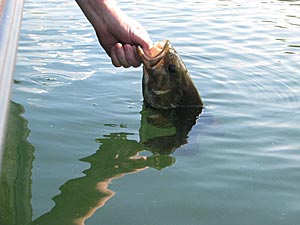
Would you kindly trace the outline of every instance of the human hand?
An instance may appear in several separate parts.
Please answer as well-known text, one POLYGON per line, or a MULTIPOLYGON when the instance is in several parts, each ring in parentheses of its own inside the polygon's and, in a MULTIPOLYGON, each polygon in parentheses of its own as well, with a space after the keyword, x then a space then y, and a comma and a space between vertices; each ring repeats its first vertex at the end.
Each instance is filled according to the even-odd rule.
POLYGON ((137 52, 137 45, 141 45, 145 49, 150 49, 152 45, 152 42, 147 32, 139 23, 124 15, 123 14, 123 18, 118 18, 112 17, 110 22, 110 26, 107 26, 105 30, 101 29, 96 29, 96 33, 99 41, 101 45, 110 57, 114 66, 119 67, 123 66, 123 67, 127 68, 131 66, 136 67, 140 66, 141 62, 141 59, 137 52))
POLYGON ((140 66, 141 60, 137 52, 137 45, 141 45, 146 51, 151 48, 152 42, 147 31, 146 31, 144 27, 134 20, 125 15, 117 6, 114 1, 104 0, 77 0, 77 2, 86 16, 93 25, 97 35, 99 42, 111 59, 114 66, 119 67, 123 66, 123 67, 127 68, 131 66, 136 67, 140 66))

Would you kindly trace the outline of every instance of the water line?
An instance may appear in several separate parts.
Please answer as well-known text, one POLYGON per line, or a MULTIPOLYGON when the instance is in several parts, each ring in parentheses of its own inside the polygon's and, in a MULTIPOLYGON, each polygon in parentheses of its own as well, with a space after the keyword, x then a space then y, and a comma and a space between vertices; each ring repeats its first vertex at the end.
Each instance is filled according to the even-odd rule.
POLYGON ((6 127, 8 114, 9 110, 11 91, 13 80, 13 76, 15 65, 16 56, 20 29, 22 17, 23 5, 24 0, 0 0, 0 168, 1 170, 2 154, 3 156, 5 138, 6 136, 6 127))

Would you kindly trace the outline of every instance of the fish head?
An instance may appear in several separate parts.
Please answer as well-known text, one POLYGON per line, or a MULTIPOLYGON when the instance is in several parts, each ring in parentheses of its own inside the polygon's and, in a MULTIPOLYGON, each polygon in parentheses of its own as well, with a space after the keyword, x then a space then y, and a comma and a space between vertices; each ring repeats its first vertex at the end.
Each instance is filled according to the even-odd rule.
POLYGON ((144 51, 139 45, 137 49, 143 63, 143 95, 145 103, 153 108, 160 109, 169 109, 181 107, 191 107, 202 108, 203 104, 200 95, 191 78, 184 63, 174 48, 171 45, 169 40, 155 43, 149 51, 144 51))

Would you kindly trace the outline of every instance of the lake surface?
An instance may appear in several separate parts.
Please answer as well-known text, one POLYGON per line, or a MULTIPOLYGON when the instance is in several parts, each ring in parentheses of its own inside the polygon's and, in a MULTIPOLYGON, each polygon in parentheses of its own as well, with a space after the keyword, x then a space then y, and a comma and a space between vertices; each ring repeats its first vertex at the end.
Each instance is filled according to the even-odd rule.
POLYGON ((118 1, 119 6, 132 17, 144 25, 154 41, 169 39, 184 61, 205 103, 205 108, 196 124, 188 134, 187 143, 171 151, 162 152, 156 146, 143 144, 152 139, 159 146, 164 146, 175 131, 173 125, 155 126, 147 123, 147 115, 152 113, 144 109, 141 91, 142 68, 114 68, 104 51, 100 48, 93 30, 74 1, 48 1, 26 0, 14 83, 7 141, 0 186, 0 225, 40 224, 65 225, 71 224, 140 225, 164 224, 169 225, 230 225, 298 224, 300 220, 300 16, 300 1, 168 1, 118 1))

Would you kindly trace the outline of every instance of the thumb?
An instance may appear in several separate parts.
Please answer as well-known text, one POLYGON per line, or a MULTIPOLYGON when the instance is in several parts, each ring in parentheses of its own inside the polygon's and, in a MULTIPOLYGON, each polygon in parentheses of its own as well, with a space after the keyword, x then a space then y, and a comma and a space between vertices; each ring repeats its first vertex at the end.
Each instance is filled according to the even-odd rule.
POLYGON ((150 36, 144 27, 141 26, 143 25, 138 24, 138 26, 132 31, 131 36, 131 41, 136 44, 139 45, 141 45, 143 49, 149 50, 153 45, 153 43, 150 37, 150 36))

